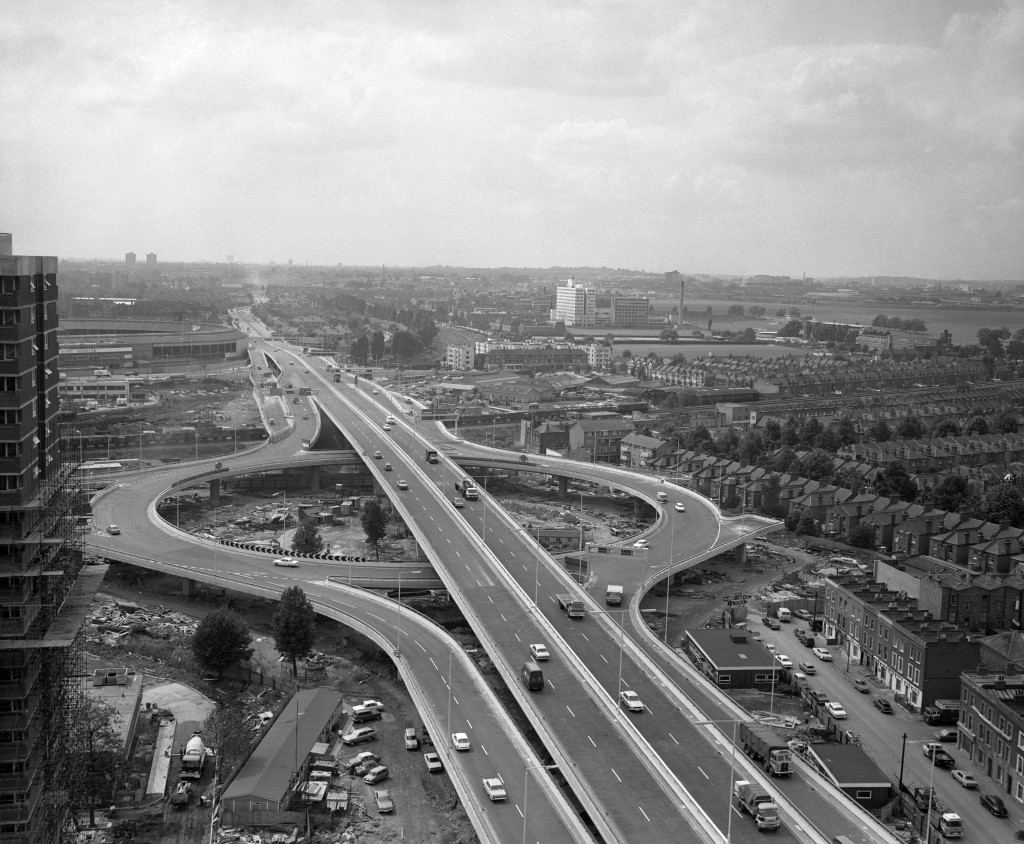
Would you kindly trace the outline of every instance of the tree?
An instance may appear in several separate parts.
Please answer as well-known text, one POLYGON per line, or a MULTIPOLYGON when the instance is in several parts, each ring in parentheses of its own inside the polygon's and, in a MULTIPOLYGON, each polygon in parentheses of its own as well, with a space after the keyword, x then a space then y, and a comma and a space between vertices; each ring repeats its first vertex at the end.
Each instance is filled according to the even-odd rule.
POLYGON ((743 305, 736 304, 730 306, 727 312, 729 316, 734 317, 743 317, 745 314, 745 309, 743 305))
POLYGON ((936 438, 954 436, 958 436, 961 430, 959 423, 954 419, 948 418, 939 421, 933 426, 931 435, 936 438))
POLYGON ((399 358, 409 358, 415 355, 420 351, 422 347, 420 339, 415 335, 407 331, 401 331, 392 336, 391 346, 393 354, 399 358))
POLYGON ((293 679, 297 676, 297 660, 307 655, 314 646, 316 639, 315 611, 300 586, 291 586, 282 593, 281 600, 273 619, 275 646, 280 653, 291 662, 293 679))
POLYGON ((884 314, 879 314, 873 319, 872 324, 873 327, 879 327, 884 328, 888 326, 888 317, 884 314))
POLYGON ((905 501, 912 501, 916 498, 918 490, 902 462, 894 462, 885 467, 875 476, 874 487, 876 494, 888 497, 896 497, 905 501))
POLYGON ((673 328, 666 328, 660 331, 659 338, 660 340, 668 342, 674 342, 678 340, 678 332, 673 328))
POLYGON ((298 527, 292 539, 292 548, 299 552, 311 554, 318 554, 323 549, 323 541, 319 533, 316 521, 310 518, 302 518, 298 527))
POLYGON ((872 548, 875 544, 875 532, 873 528, 866 524, 858 524, 850 530, 846 540, 849 545, 860 548, 872 548))
POLYGON ((364 507, 361 517, 361 525, 365 533, 367 542, 373 545, 376 550, 378 544, 386 534, 387 518, 379 502, 371 499, 364 507))
POLYGON ((803 330, 803 323, 796 319, 787 321, 786 325, 781 328, 777 331, 778 336, 783 337, 799 337, 803 330))
POLYGON ((915 415, 911 414, 902 419, 896 429, 896 435, 901 438, 914 439, 920 438, 925 433, 925 427, 922 421, 915 415))
POLYGON ((963 427, 963 435, 983 435, 989 433, 989 425, 987 419, 981 415, 974 415, 963 427))
POLYGON ((218 677, 222 676, 224 669, 251 657, 254 649, 250 645, 250 631, 244 619, 230 609, 220 608, 205 617, 198 625, 190 641, 192 652, 196 659, 203 667, 216 672, 218 677))
POLYGON ((1003 358, 1005 351, 1003 344, 1003 340, 1011 338, 1010 331, 1006 328, 992 329, 987 327, 983 327, 977 331, 978 344, 982 351, 994 358, 1003 358))
POLYGON ((781 443, 785 446, 796 446, 800 441, 798 424, 795 418, 791 416, 786 421, 782 427, 781 434, 781 443))
POLYGON ((982 517, 988 521, 999 524, 1006 522, 1013 527, 1019 528, 1024 527, 1024 498, 1016 488, 1008 483, 1002 483, 988 490, 982 497, 980 506, 982 517))
POLYGON ((951 512, 958 512, 970 496, 967 479, 958 475, 947 475, 934 488, 932 492, 932 500, 936 508, 951 512))
POLYGON ((845 414, 829 426, 834 429, 842 447, 858 442, 858 436, 855 424, 850 416, 845 414))
POLYGON ((362 364, 366 364, 369 352, 369 345, 367 337, 364 334, 354 339, 350 345, 350 356, 353 361, 362 364))
POLYGON ((890 440, 892 436, 891 429, 885 420, 879 419, 872 423, 867 430, 868 435, 871 440, 879 442, 885 442, 890 440))
POLYGON ((756 431, 748 432, 743 434, 736 449, 737 458, 746 465, 754 465, 763 452, 764 446, 761 437, 756 431))
POLYGON ((1015 433, 1019 430, 1020 424, 1018 415, 1014 410, 1008 409, 995 416, 992 422, 992 427, 996 432, 1005 433, 1015 433))
POLYGON ((781 426, 777 420, 770 419, 764 423, 763 431, 763 435, 765 443, 768 447, 775 447, 781 441, 781 426))
POLYGON ((218 705, 203 724, 203 735, 217 752, 215 757, 221 781, 237 765, 242 762, 247 754, 252 736, 251 728, 246 723, 247 715, 239 699, 232 699, 226 704, 218 705))
POLYGON ((375 359, 380 359, 385 349, 385 338, 382 331, 377 330, 372 333, 369 339, 369 354, 375 359))
POLYGON ((832 453, 834 453, 841 447, 842 443, 838 434, 832 426, 822 430, 813 443, 816 448, 832 453))
POLYGON ((832 455, 825 451, 816 448, 799 461, 799 470, 802 475, 813 480, 827 481, 831 478, 833 471, 832 455))
POLYGON ((124 749, 117 726, 120 717, 114 708, 93 698, 85 697, 79 710, 70 717, 68 726, 70 751, 67 770, 63 772, 73 786, 68 791, 73 807, 77 810, 89 810, 89 826, 96 826, 95 809, 97 805, 107 805, 111 802, 117 769, 124 755, 124 749))
POLYGON ((688 446, 692 449, 698 449, 710 442, 713 443, 713 438, 707 427, 703 426, 696 426, 690 433, 688 439, 688 446))
POLYGON ((753 305, 747 308, 747 312, 749 316, 759 319, 765 315, 765 307, 758 305, 753 305))
POLYGON ((808 536, 819 536, 819 528, 817 522, 814 518, 813 514, 809 511, 805 510, 801 514, 796 526, 796 532, 808 536))
POLYGON ((784 446, 776 451, 769 462, 769 467, 772 471, 783 472, 799 471, 800 462, 795 451, 788 446, 784 446))

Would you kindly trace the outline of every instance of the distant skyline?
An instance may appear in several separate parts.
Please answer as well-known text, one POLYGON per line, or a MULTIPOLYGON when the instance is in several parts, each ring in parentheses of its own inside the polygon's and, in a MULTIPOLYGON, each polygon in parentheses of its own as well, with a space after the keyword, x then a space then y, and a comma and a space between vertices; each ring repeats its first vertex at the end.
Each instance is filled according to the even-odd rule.
POLYGON ((494 267, 601 266, 728 275, 903 276, 984 281, 1024 279, 1024 3, 944 0, 788 2, 784 0, 472 2, 465 0, 368 0, 364 2, 237 0, 143 4, 114 0, 0 0, 0 230, 14 233, 14 252, 87 259, 156 252, 161 260, 265 263, 494 267))

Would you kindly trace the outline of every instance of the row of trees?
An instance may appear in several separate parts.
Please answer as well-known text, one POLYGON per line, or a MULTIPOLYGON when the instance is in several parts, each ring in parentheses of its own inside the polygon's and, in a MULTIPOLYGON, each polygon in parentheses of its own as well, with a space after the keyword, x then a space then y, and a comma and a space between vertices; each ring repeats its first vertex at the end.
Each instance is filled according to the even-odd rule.
POLYGON ((1024 328, 1016 330, 1012 335, 1007 327, 993 329, 989 328, 982 328, 977 332, 978 344, 983 353, 997 359, 1008 358, 1012 360, 1019 360, 1024 359, 1024 328))

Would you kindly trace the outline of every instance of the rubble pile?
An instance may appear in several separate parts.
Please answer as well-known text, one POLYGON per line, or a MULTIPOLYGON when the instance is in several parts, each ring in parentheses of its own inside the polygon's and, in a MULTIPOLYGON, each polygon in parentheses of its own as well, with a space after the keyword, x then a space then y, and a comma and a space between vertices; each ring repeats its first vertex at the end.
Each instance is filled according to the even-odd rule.
POLYGON ((144 608, 130 602, 107 599, 102 601, 89 616, 88 641, 97 641, 109 645, 115 645, 132 633, 160 639, 186 639, 194 633, 198 623, 195 619, 176 611, 159 606, 144 608))

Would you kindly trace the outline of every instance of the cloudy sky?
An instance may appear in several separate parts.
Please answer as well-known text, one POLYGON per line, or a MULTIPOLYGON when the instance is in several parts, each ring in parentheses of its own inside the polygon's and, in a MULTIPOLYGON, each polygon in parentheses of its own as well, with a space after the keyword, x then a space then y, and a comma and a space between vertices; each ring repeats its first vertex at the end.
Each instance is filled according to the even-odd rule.
POLYGON ((172 3, 119 0, 0 0, 0 229, 15 233, 15 251, 86 259, 155 251, 165 260, 235 260, 335 264, 515 266, 601 265, 658 271, 831 276, 885 274, 978 279, 1024 279, 1024 1, 851 0, 650 0, 350 0, 184 0, 172 3))

